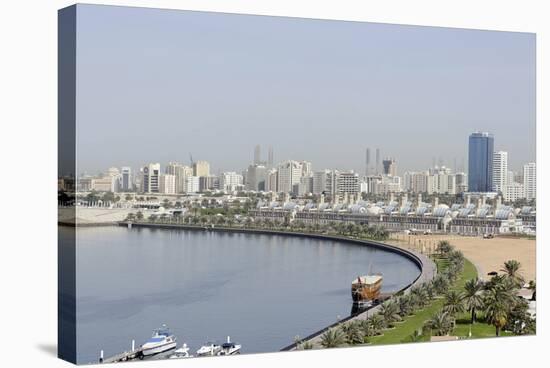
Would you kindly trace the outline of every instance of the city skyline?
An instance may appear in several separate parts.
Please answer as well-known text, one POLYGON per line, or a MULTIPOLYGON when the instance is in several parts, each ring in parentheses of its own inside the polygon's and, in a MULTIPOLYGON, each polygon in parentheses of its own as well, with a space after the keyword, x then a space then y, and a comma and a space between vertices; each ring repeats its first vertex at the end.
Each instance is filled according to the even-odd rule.
MULTIPOLYGON (((216 167, 216 161, 204 160, 200 158, 191 162, 193 156, 188 154, 187 159, 180 160, 170 159, 167 161, 161 161, 149 160, 134 166, 126 163, 119 164, 113 164, 116 160, 92 172, 84 170, 78 172, 78 176, 91 176, 105 174, 111 168, 123 169, 127 167, 132 169, 133 172, 149 164, 160 164, 163 173, 166 167, 173 163, 175 163, 192 168, 194 163, 201 162, 207 162, 209 165, 209 171, 211 175, 219 175, 226 172, 240 172, 245 171, 250 165, 264 165, 267 167, 275 167, 286 161, 311 162, 313 171, 330 170, 353 171, 364 177, 367 170, 366 159, 363 157, 363 167, 357 169, 353 168, 349 165, 345 165, 338 167, 326 167, 318 165, 314 162, 297 157, 290 157, 279 160, 277 159, 273 160, 274 150, 272 145, 265 146, 269 148, 269 152, 264 154, 264 146, 257 144, 250 147, 250 152, 248 160, 239 164, 235 167, 230 167, 221 169, 216 167), (273 161, 270 164, 270 157, 273 161)), ((397 166, 393 168, 392 176, 402 176, 406 173, 410 173, 426 171, 431 169, 444 167, 449 169, 454 173, 463 173, 468 174, 468 155, 459 162, 448 163, 441 159, 441 156, 433 156, 430 163, 420 164, 416 167, 406 170, 401 168, 401 161, 392 156, 380 156, 378 167, 376 161, 370 156, 368 162, 369 175, 385 174, 384 161, 390 160, 392 164, 397 166)), ((513 157, 513 153, 509 156, 510 151, 503 149, 500 150, 494 149, 493 154, 506 152, 507 170, 516 173, 520 173, 525 165, 529 163, 535 163, 535 160, 523 162, 519 162, 519 167, 515 168, 510 166, 508 161, 508 157, 513 157)), ((363 150, 370 150, 368 147, 363 150)))
POLYGON ((441 158, 448 168, 467 160, 467 136, 473 131, 491 131, 495 136, 495 150, 510 151, 509 168, 518 171, 523 163, 535 161, 535 38, 533 34, 317 20, 197 12, 153 10, 84 5, 78 26, 77 76, 79 80, 77 108, 78 146, 77 159, 78 171, 98 172, 112 165, 138 167, 148 162, 188 161, 189 154, 212 163, 214 172, 234 170, 249 162, 252 149, 257 144, 262 145, 264 161, 268 146, 273 146, 275 162, 297 158, 317 163, 316 167, 353 169, 361 174, 364 170, 366 148, 381 149, 381 158, 395 157, 399 173, 429 166, 441 158), (100 19, 105 26, 100 30, 93 26, 100 19))

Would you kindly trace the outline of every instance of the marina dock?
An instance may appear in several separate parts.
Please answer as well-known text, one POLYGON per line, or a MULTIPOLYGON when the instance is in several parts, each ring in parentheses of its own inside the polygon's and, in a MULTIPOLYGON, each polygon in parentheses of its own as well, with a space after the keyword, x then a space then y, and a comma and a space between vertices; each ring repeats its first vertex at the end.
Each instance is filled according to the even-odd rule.
POLYGON ((144 356, 142 353, 142 348, 140 347, 132 351, 126 351, 107 358, 102 358, 100 354, 99 363, 111 363, 124 362, 136 360, 152 360, 165 359, 174 352, 174 349, 166 352, 154 355, 144 356))

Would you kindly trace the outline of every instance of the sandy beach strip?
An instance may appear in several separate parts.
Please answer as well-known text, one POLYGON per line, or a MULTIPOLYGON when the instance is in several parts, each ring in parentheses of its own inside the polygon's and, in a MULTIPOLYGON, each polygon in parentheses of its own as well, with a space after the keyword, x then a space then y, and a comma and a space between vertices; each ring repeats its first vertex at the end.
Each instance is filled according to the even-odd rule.
POLYGON ((479 270, 484 273, 483 278, 487 279, 487 273, 493 271, 501 273, 500 271, 505 261, 514 259, 521 263, 521 274, 527 281, 536 279, 536 240, 524 238, 502 237, 496 237, 492 239, 484 239, 481 237, 471 237, 451 235, 417 235, 393 234, 390 243, 404 247, 426 252, 433 251, 437 243, 441 240, 448 240, 450 244, 464 253, 465 257, 474 263, 479 270))

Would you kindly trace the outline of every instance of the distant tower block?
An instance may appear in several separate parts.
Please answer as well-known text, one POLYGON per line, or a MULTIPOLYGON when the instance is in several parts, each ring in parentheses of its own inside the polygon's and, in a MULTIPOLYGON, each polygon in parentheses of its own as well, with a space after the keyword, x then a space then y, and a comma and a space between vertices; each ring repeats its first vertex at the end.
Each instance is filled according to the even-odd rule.
POLYGON ((370 148, 367 148, 366 151, 366 173, 367 177, 369 175, 370 161, 370 148))
POLYGON ((273 147, 271 146, 269 146, 268 153, 268 167, 271 168, 272 168, 274 163, 273 152, 273 147))
POLYGON ((379 174, 380 170, 380 149, 378 148, 376 148, 376 174, 379 174))
POLYGON ((260 145, 256 145, 254 151, 254 164, 259 164, 261 159, 261 150, 260 145))
POLYGON ((384 160, 383 161, 383 171, 384 175, 392 176, 396 176, 397 174, 396 161, 392 158, 388 158, 384 160))

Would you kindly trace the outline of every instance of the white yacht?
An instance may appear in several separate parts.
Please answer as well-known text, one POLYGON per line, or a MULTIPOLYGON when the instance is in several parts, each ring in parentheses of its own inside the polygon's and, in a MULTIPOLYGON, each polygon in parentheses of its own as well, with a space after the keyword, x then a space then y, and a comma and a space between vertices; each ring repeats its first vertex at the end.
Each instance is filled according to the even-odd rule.
POLYGON ((147 356, 165 352, 172 349, 176 348, 176 338, 164 324, 161 328, 154 330, 152 337, 144 343, 141 347, 143 356, 147 356))
POLYGON ((194 356, 189 354, 189 352, 190 348, 188 347, 186 343, 184 343, 181 347, 175 350, 173 354, 168 358, 173 359, 189 358, 194 356))
POLYGON ((216 355, 220 352, 222 348, 219 344, 212 342, 208 342, 196 351, 197 356, 211 356, 216 355))
POLYGON ((240 354, 240 351, 242 346, 240 344, 236 344, 232 342, 231 343, 230 336, 227 337, 227 342, 223 344, 222 343, 221 350, 216 354, 221 356, 224 355, 231 355, 240 354))

